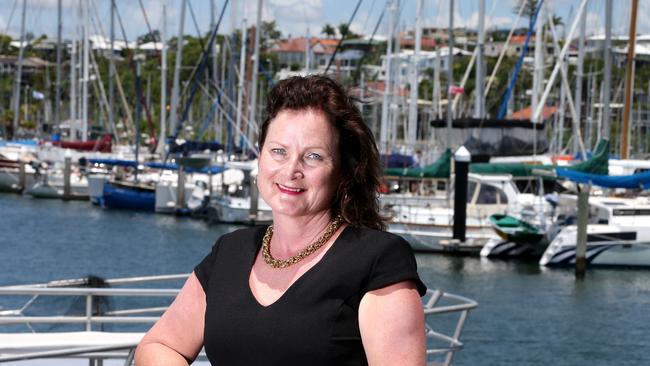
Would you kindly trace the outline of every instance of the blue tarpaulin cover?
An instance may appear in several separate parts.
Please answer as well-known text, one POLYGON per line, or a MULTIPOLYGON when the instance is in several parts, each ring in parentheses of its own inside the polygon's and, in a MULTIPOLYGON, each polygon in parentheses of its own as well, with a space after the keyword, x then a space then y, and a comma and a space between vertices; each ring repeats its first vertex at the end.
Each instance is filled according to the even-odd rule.
POLYGON ((589 183, 598 186, 608 188, 633 188, 650 189, 650 171, 629 175, 619 176, 599 175, 595 174, 585 173, 578 171, 558 168, 556 171, 558 176, 580 183, 589 183))

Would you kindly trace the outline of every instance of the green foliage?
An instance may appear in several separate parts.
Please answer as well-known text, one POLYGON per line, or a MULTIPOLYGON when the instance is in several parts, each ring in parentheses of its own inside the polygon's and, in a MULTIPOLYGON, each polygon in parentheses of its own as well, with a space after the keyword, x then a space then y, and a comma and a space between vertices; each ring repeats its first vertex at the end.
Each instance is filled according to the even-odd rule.
POLYGON ((152 30, 152 31, 145 34, 137 37, 137 43, 140 44, 152 42, 157 42, 161 39, 159 30, 152 30))
POLYGON ((348 39, 359 38, 359 35, 358 35, 351 31, 347 23, 341 23, 338 25, 338 29, 340 34, 343 39, 348 39))
POLYGON ((326 23, 323 27, 321 31, 321 33, 325 35, 328 38, 332 38, 336 35, 336 31, 334 27, 328 23, 326 23))

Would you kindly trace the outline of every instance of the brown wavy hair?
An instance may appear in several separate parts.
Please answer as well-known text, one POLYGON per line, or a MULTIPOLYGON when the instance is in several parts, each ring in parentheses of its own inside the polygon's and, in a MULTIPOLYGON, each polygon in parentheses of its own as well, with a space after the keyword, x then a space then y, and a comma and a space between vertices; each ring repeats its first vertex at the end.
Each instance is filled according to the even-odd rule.
POLYGON ((323 113, 339 133, 340 179, 332 205, 332 211, 341 215, 345 222, 351 225, 382 230, 386 229, 386 219, 379 214, 378 190, 381 179, 381 172, 379 154, 372 132, 364 122, 353 98, 349 96, 340 84, 328 77, 321 75, 311 75, 305 77, 297 76, 282 80, 271 90, 267 97, 266 116, 262 125, 258 141, 260 149, 263 147, 270 123, 283 110, 296 110, 314 109, 323 113))

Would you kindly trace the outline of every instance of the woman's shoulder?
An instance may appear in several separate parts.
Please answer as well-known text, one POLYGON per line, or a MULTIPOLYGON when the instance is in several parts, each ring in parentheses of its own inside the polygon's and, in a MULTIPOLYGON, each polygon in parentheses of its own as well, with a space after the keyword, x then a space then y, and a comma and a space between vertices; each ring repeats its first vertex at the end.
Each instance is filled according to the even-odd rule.
POLYGON ((241 228, 224 234, 219 238, 218 243, 219 246, 227 246, 236 245, 240 247, 245 243, 249 243, 253 245, 259 241, 260 241, 266 229, 266 226, 255 226, 253 227, 241 228))
POLYGON ((399 248, 406 248, 410 249, 408 242, 400 236, 392 233, 380 230, 355 226, 349 226, 346 230, 349 234, 345 236, 347 240, 363 247, 368 250, 373 250, 381 251, 390 248, 398 247, 399 248))

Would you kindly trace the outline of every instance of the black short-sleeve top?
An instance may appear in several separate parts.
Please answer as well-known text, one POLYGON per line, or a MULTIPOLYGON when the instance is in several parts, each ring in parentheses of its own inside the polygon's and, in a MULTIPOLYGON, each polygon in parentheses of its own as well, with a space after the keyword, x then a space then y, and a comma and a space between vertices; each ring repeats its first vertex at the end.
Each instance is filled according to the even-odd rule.
POLYGON ((413 281, 422 296, 427 290, 418 277, 415 259, 410 247, 401 237, 382 231, 347 226, 322 259, 293 283, 277 301, 267 306, 262 306, 252 294, 249 284, 249 277, 266 228, 250 228, 223 235, 214 246, 211 253, 201 261, 194 271, 206 295, 204 344, 210 364, 222 366, 248 365, 367 365, 358 323, 358 310, 361 299, 366 292, 407 280, 413 281))

